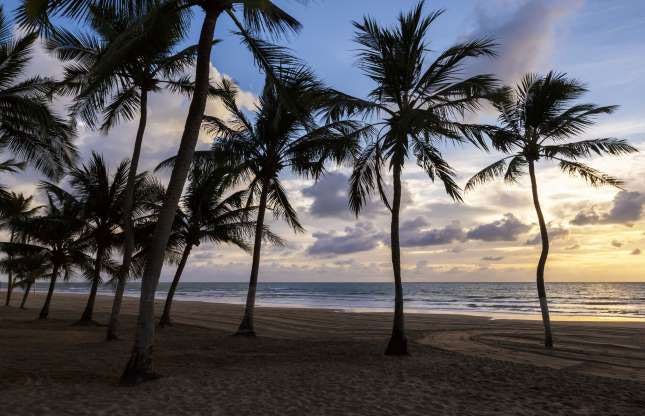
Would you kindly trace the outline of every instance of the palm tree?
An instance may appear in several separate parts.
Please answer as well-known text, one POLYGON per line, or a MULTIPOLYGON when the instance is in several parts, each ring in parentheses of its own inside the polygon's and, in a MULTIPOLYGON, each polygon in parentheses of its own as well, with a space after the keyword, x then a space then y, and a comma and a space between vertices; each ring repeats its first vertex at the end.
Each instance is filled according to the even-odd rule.
POLYGON ((247 45, 254 52, 259 65, 268 68, 280 59, 281 55, 265 44, 251 37, 247 27, 255 33, 264 29, 275 34, 299 28, 298 22, 268 0, 195 0, 191 2, 183 1, 176 2, 179 7, 192 6, 200 8, 204 13, 204 17, 197 46, 197 57, 195 67, 194 90, 176 160, 168 185, 165 202, 160 212, 148 259, 143 276, 136 337, 134 347, 121 379, 123 384, 136 384, 156 377, 152 365, 152 347, 154 336, 154 296, 164 260, 164 255, 183 188, 189 172, 202 122, 209 86, 210 59, 216 22, 223 11, 233 20, 245 37, 247 45), (236 8, 241 8, 247 26, 243 26, 236 16, 236 8))
POLYGON ((550 72, 545 75, 527 74, 515 88, 505 87, 492 96, 492 102, 499 113, 499 126, 491 130, 491 139, 494 147, 507 155, 483 169, 469 180, 465 189, 469 190, 481 184, 502 176, 506 182, 515 183, 528 171, 530 179, 533 202, 538 219, 542 244, 542 248, 537 268, 536 281, 545 333, 545 348, 553 348, 553 343, 546 291, 544 283, 544 271, 549 250, 549 240, 546 224, 539 201, 535 165, 539 160, 557 162, 563 172, 569 175, 578 175, 594 186, 609 185, 620 187, 623 181, 598 171, 579 161, 580 159, 603 155, 618 156, 638 151, 623 140, 609 138, 575 141, 569 140, 583 133, 586 128, 593 124, 596 116, 610 114, 618 107, 614 106, 597 106, 593 104, 574 104, 587 90, 580 82, 567 78, 565 74, 550 72))
MULTIPOLYGON (((32 196, 25 197, 22 193, 18 194, 14 192, 10 192, 3 197, 0 206, 0 229, 7 229, 10 233, 10 237, 9 242, 13 243, 16 239, 16 231, 14 223, 34 216, 41 207, 31 207, 33 198, 32 196)), ((14 285, 13 276, 13 269, 10 265, 15 265, 12 261, 13 253, 10 251, 6 253, 8 262, 5 270, 7 274, 7 291, 5 305, 9 306, 14 285)))
POLYGON ((21 309, 25 309, 26 302, 31 289, 37 279, 46 278, 52 278, 49 274, 50 268, 47 257, 43 252, 30 252, 33 250, 28 250, 28 254, 22 255, 19 253, 15 256, 9 257, 0 261, 0 268, 4 271, 15 271, 15 276, 12 288, 21 287, 23 290, 23 295, 20 306, 21 309))
POLYGON ((455 172, 445 159, 437 146, 442 141, 461 143, 465 140, 483 145, 485 127, 461 122, 460 118, 466 112, 478 109, 480 100, 495 84, 495 80, 489 75, 477 75, 467 78, 461 77, 464 62, 471 58, 492 56, 492 43, 484 39, 457 44, 444 51, 432 62, 427 64, 428 47, 426 36, 431 25, 443 12, 438 10, 426 16, 423 12, 424 2, 420 3, 408 13, 399 15, 397 26, 389 28, 381 26, 371 18, 365 17, 362 22, 353 22, 356 29, 355 41, 361 46, 358 63, 361 69, 376 84, 366 100, 339 93, 329 109, 329 116, 333 118, 349 114, 362 114, 367 120, 377 120, 372 123, 374 133, 357 158, 350 180, 350 208, 358 215, 375 188, 391 215, 391 251, 395 288, 395 304, 392 334, 386 350, 387 355, 403 355, 408 353, 404 324, 403 298, 399 235, 399 220, 401 209, 401 175, 407 159, 412 156, 432 181, 441 180, 449 197, 456 201, 461 201, 460 189, 454 180, 455 172), (386 163, 392 174, 393 191, 391 200, 385 195, 383 170, 386 163))
POLYGON ((296 213, 289 200, 280 180, 280 175, 287 169, 296 174, 317 179, 325 170, 325 163, 329 161, 340 163, 350 160, 357 148, 358 140, 365 132, 360 124, 352 121, 338 120, 322 126, 316 126, 315 119, 320 109, 328 105, 329 92, 305 66, 294 66, 277 68, 277 82, 268 77, 252 122, 237 106, 235 100, 237 91, 231 83, 225 80, 220 85, 223 103, 231 115, 231 119, 225 120, 207 116, 205 120, 206 126, 217 135, 212 151, 216 159, 224 161, 234 170, 239 170, 241 176, 249 179, 249 203, 259 197, 251 273, 244 316, 237 332, 240 335, 254 335, 253 315, 255 302, 265 215, 267 209, 273 211, 275 217, 283 218, 296 233, 303 230, 296 213))
POLYGON ((107 332, 107 340, 116 339, 122 300, 126 282, 126 276, 131 264, 135 245, 134 241, 132 212, 135 182, 144 134, 146 129, 148 95, 165 89, 183 93, 192 93, 192 83, 183 75, 185 70, 194 63, 194 47, 188 47, 177 53, 173 53, 184 34, 184 21, 177 19, 163 23, 146 21, 147 25, 135 25, 141 16, 120 15, 112 8, 95 8, 90 12, 92 27, 99 37, 85 34, 79 37, 65 30, 57 30, 48 41, 48 48, 56 53, 60 60, 73 62, 66 69, 66 75, 60 90, 75 96, 75 103, 72 108, 90 127, 96 127, 99 113, 102 117, 100 128, 105 134, 120 120, 129 120, 138 116, 138 125, 128 175, 124 201, 122 225, 124 230, 125 247, 107 332), (126 62, 104 61, 103 57, 120 35, 131 27, 137 28, 136 36, 149 35, 146 43, 137 43, 138 48, 131 48, 126 62))
MULTIPOLYGON (((70 169, 68 179, 72 192, 68 192, 57 185, 47 182, 43 182, 42 187, 48 192, 54 194, 60 199, 79 206, 82 220, 86 223, 81 238, 87 240, 95 253, 93 269, 89 277, 92 283, 89 298, 85 309, 78 324, 92 324, 94 306, 98 287, 102 280, 101 272, 105 270, 111 273, 111 255, 115 248, 120 244, 121 238, 120 228, 129 168, 129 162, 123 160, 112 175, 102 156, 93 153, 89 161, 82 166, 70 169)), ((146 173, 135 176, 135 190, 140 194, 145 192, 144 186, 146 179, 146 173)))
MULTIPOLYGON (((237 27, 245 45, 253 52, 257 64, 270 74, 273 66, 285 57, 280 50, 251 36, 263 30, 275 35, 299 29, 300 24, 292 17, 268 0, 172 0, 161 2, 153 0, 140 0, 135 2, 124 0, 23 0, 17 14, 22 26, 41 29, 44 33, 54 32, 50 19, 52 15, 64 16, 77 19, 85 19, 92 7, 112 6, 121 12, 140 16, 142 11, 147 12, 142 19, 152 21, 178 13, 188 20, 192 8, 198 8, 204 13, 196 52, 194 88, 175 164, 169 182, 164 204, 160 213, 142 280, 137 329, 134 347, 121 379, 122 384, 136 384, 156 377, 152 365, 152 348, 154 337, 154 298, 176 212, 189 171, 200 131, 209 89, 209 77, 213 39, 216 24, 222 13, 227 14, 237 27), (238 18, 237 11, 242 13, 243 22, 238 18)), ((137 46, 137 42, 145 43, 146 37, 135 37, 130 29, 123 33, 104 57, 105 62, 128 60, 130 49, 137 46)))
POLYGON ((62 274, 63 278, 67 280, 74 276, 78 271, 86 271, 91 268, 92 260, 85 252, 88 248, 86 242, 79 238, 84 225, 78 205, 64 200, 59 200, 55 195, 47 194, 47 203, 45 215, 13 221, 16 232, 17 240, 26 242, 0 242, 0 248, 4 251, 11 250, 24 256, 35 255, 40 255, 44 256, 49 267, 50 273, 50 283, 45 302, 39 314, 39 319, 47 319, 49 312, 50 304, 58 277, 62 274))
MULTIPOLYGON (((181 257, 168 293, 159 325, 163 327, 171 324, 170 313, 175 292, 188 258, 193 247, 199 246, 201 242, 206 241, 217 244, 233 244, 246 251, 250 251, 248 240, 253 234, 256 224, 248 219, 254 208, 244 206, 245 192, 239 191, 226 196, 224 194, 234 181, 228 168, 216 167, 212 164, 195 164, 191 170, 188 187, 182 199, 182 207, 178 208, 176 223, 176 233, 183 246, 181 257)), ((265 228, 264 235, 274 242, 281 242, 278 238, 265 228)))
POLYGON ((53 82, 50 78, 36 77, 24 79, 23 74, 30 60, 32 47, 38 36, 35 32, 16 37, 12 36, 13 29, 5 19, 2 6, 0 6, 0 109, 0 152, 9 151, 18 161, 10 160, 2 164, 12 163, 14 168, 21 166, 16 162, 25 162, 49 177, 59 177, 63 171, 76 157, 77 152, 72 142, 74 135, 74 129, 50 109, 50 102, 53 82))

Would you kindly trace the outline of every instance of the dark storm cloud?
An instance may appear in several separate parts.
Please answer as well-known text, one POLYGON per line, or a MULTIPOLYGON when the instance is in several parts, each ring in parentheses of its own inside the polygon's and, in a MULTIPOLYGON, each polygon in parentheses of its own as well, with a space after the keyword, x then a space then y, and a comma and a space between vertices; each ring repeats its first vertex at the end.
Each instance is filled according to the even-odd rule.
POLYGON ((333 255, 335 254, 339 255, 371 250, 377 247, 379 243, 384 237, 383 233, 375 229, 371 223, 363 222, 359 222, 353 227, 346 227, 343 234, 319 232, 312 235, 316 241, 308 248, 307 252, 312 255, 323 256, 333 255))
POLYGON ((523 223, 512 214, 510 213, 505 214, 503 219, 494 221, 491 223, 479 225, 469 231, 466 235, 468 239, 487 241, 515 241, 519 235, 529 230, 530 226, 523 223))

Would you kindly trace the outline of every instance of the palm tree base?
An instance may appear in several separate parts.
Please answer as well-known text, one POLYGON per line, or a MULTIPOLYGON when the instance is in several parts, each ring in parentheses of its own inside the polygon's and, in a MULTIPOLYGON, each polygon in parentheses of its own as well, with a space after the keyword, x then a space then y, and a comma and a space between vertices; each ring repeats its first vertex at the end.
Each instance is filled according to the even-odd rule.
POLYGON ((39 315, 38 319, 41 320, 46 320, 48 318, 48 314, 46 313, 42 313, 42 311, 39 315))
POLYGON ((116 333, 108 332, 106 337, 106 341, 110 342, 111 341, 118 341, 122 339, 117 335, 115 334, 116 333))
POLYGON ((132 386, 159 379, 161 376, 152 370, 152 357, 151 355, 152 349, 149 349, 148 354, 135 349, 132 353, 125 369, 120 379, 120 385, 127 386, 132 386))
POLYGON ((408 346, 407 337, 402 334, 393 334, 389 342, 384 355, 393 356, 402 356, 409 355, 408 350, 408 346))
POLYGON ((163 328, 173 326, 172 321, 168 318, 162 317, 159 322, 158 325, 159 328, 163 328))
POLYGON ((250 338, 256 337, 256 334, 254 330, 252 329, 240 327, 234 335, 235 336, 252 337, 250 338))
POLYGON ((548 349, 552 349, 554 348, 553 341, 551 338, 546 338, 544 344, 545 348, 548 349))

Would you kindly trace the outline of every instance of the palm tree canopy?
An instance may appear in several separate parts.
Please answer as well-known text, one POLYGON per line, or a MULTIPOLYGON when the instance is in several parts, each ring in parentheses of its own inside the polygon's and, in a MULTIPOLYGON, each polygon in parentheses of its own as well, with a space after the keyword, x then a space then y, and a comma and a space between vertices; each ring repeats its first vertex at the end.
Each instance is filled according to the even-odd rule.
MULTIPOLYGON (((236 245, 246 251, 250 250, 249 241, 254 235, 256 222, 249 219, 257 207, 245 206, 247 191, 238 191, 224 196, 236 179, 227 167, 210 164, 195 164, 191 170, 189 178, 189 184, 183 197, 176 221, 178 230, 185 244, 197 246, 203 241, 207 241, 217 244, 227 243, 236 245)), ((264 237, 277 244, 282 244, 281 240, 265 226, 264 237)))
POLYGON ((95 127, 100 113, 102 130, 107 131, 122 119, 130 120, 137 114, 141 91, 152 92, 159 91, 163 86, 177 92, 192 93, 193 84, 184 74, 185 70, 195 63, 195 46, 190 46, 178 52, 174 52, 186 33, 186 23, 177 13, 162 20, 146 21, 141 25, 137 24, 139 17, 120 15, 113 9, 94 9, 90 13, 90 24, 96 36, 84 33, 78 34, 59 28, 47 41, 47 47, 60 59, 71 63, 66 66, 64 80, 59 86, 61 92, 75 96, 72 113, 78 115, 91 127, 95 127), (123 32, 136 30, 133 37, 138 40, 132 44, 123 60, 104 59, 123 32))
POLYGON ((20 256, 44 256, 46 261, 49 265, 50 271, 56 268, 63 272, 64 279, 68 279, 74 276, 78 271, 86 272, 91 269, 92 257, 86 254, 88 247, 87 242, 79 238, 85 223, 81 220, 79 207, 75 204, 59 200, 55 195, 47 194, 47 204, 44 215, 17 220, 12 223, 18 236, 17 241, 24 241, 19 243, 0 242, 0 249, 6 252, 9 251, 20 256))
POLYGON ((617 107, 574 102, 588 91, 579 81, 567 78, 566 74, 550 72, 546 75, 526 74, 516 87, 503 87, 491 95, 493 104, 499 113, 498 126, 490 129, 490 136, 493 146, 507 156, 486 167, 471 178, 466 185, 467 190, 501 176, 508 182, 516 182, 526 171, 528 164, 541 160, 554 161, 558 163, 562 171, 568 174, 580 176, 592 185, 609 185, 620 187, 623 181, 601 172, 581 162, 580 159, 603 155, 618 156, 638 151, 624 140, 613 138, 601 138, 576 141, 570 141, 584 132, 587 127, 593 125, 597 116, 613 113, 617 107))
MULTIPOLYGON (((68 176, 68 183, 71 191, 49 182, 41 182, 41 188, 66 204, 76 207, 83 226, 78 238, 87 244, 93 250, 101 249, 105 254, 105 269, 111 273, 116 272, 116 265, 110 260, 110 254, 123 244, 122 227, 123 215, 122 211, 125 194, 129 164, 127 160, 121 162, 112 174, 103 157, 93 152, 89 161, 81 166, 70 169, 68 176)), ((147 202, 153 190, 150 185, 150 180, 147 173, 143 172, 137 175, 135 186, 135 199, 133 207, 133 215, 138 216, 145 211, 147 202)))
POLYGON ((383 190, 383 166, 389 160, 389 169, 396 168, 401 170, 409 157, 414 157, 417 163, 433 181, 437 178, 443 183, 449 196, 456 200, 461 199, 459 186, 454 182, 455 172, 444 159, 438 147, 440 141, 460 142, 469 141, 484 148, 487 127, 460 122, 465 113, 479 109, 480 102, 498 83, 491 75, 463 76, 464 64, 468 59, 493 56, 494 43, 487 39, 480 39, 458 44, 447 49, 438 55, 434 61, 428 62, 428 32, 433 23, 444 11, 435 11, 425 16, 423 0, 409 12, 400 14, 395 27, 382 27, 373 19, 365 17, 362 22, 353 22, 356 29, 355 41, 359 44, 358 65, 367 76, 374 81, 375 86, 364 100, 338 92, 328 109, 328 118, 335 119, 348 115, 362 115, 365 119, 376 120, 371 124, 373 134, 356 160, 354 171, 350 180, 350 206, 357 215, 369 196, 376 188, 386 206, 391 207, 383 190))
POLYGON ((11 27, 5 18, 2 6, 0 6, 0 151, 8 151, 20 162, 25 162, 49 177, 58 177, 63 171, 78 156, 73 141, 75 129, 62 118, 53 112, 50 107, 53 80, 38 76, 26 79, 22 78, 30 60, 32 48, 38 37, 34 32, 23 36, 13 36, 11 27))
POLYGON ((268 206, 276 217, 284 218, 294 230, 299 231, 302 227, 281 183, 278 175, 287 168, 297 174, 317 179, 323 173, 327 162, 342 163, 350 160, 356 151, 359 139, 367 133, 358 121, 337 120, 321 126, 316 123, 316 116, 321 109, 329 105, 329 91, 308 68, 299 65, 278 67, 274 72, 279 78, 275 83, 268 75, 265 87, 251 119, 239 109, 236 103, 237 90, 229 80, 225 79, 218 85, 223 102, 231 117, 225 120, 212 116, 204 116, 205 128, 216 136, 211 152, 197 152, 197 157, 210 156, 237 172, 237 176, 249 180, 248 206, 266 186, 268 206))
POLYGON ((0 229, 12 229, 12 221, 22 220, 36 215, 41 208, 40 206, 32 207, 33 196, 26 196, 21 193, 9 192, 5 197, 0 199, 0 229))

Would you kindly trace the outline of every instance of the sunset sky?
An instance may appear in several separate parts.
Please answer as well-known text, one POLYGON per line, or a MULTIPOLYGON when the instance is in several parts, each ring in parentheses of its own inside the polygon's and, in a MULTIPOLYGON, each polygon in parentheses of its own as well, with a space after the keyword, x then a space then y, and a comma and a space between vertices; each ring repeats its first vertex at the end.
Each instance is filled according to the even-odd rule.
MULTIPOLYGON (((447 10, 430 31, 431 49, 439 51, 461 40, 484 36, 494 38, 499 45, 497 59, 472 62, 470 70, 494 74, 510 85, 527 71, 542 72, 554 69, 586 82, 590 91, 582 100, 601 105, 620 104, 616 114, 604 117, 581 138, 617 137, 626 139, 645 152, 645 3, 639 0, 609 1, 597 0, 488 0, 426 1, 426 11, 441 7, 447 10)), ((539 254, 538 230, 527 180, 513 186, 498 182, 465 194, 465 204, 455 204, 410 161, 405 168, 401 234, 404 281, 525 281, 534 279, 536 262, 539 254)), ((541 197, 553 245, 546 273, 547 281, 644 281, 645 251, 645 153, 616 159, 590 160, 590 165, 625 180, 625 191, 608 188, 592 188, 580 179, 564 177, 555 165, 542 164, 537 171, 541 197)), ((317 183, 285 173, 283 181, 307 231, 294 236, 283 223, 272 222, 273 229, 288 241, 287 247, 263 250, 259 281, 389 281, 392 275, 389 250, 389 216, 376 198, 358 219, 347 210, 347 176, 351 168, 334 168, 317 183)), ((352 41, 352 22, 367 13, 383 24, 394 22, 399 11, 411 8, 417 0, 312 0, 308 5, 286 0, 277 2, 303 23, 303 31, 282 41, 313 68, 330 86, 363 97, 372 85, 355 65, 356 46, 352 41)), ((152 97, 141 165, 148 170, 176 151, 187 110, 186 98, 159 93, 152 97)), ((231 32, 229 22, 222 18, 216 34, 223 41, 213 49, 213 77, 229 76, 245 91, 239 103, 250 110, 264 81, 247 52, 231 32)), ((185 281, 246 281, 250 270, 250 255, 232 247, 203 245, 195 249, 183 277, 185 281)), ((113 166, 130 154, 137 123, 122 124, 106 136, 81 128, 77 144, 85 157, 93 150, 102 152, 113 166)), ((456 168, 460 185, 498 156, 465 146, 444 149, 447 160, 456 168)), ((31 66, 32 74, 60 76, 61 65, 39 48, 31 66)), ((26 175, 3 176, 1 182, 18 191, 33 193, 39 176, 31 172, 26 175)), ((489 109, 471 118, 492 121, 495 114, 489 109)), ((221 105, 212 101, 206 112, 222 114, 221 105)), ((165 266, 162 280, 170 280, 175 266, 165 266)), ((4 1, 6 14, 11 14, 18 1, 4 1)), ((210 138, 204 134, 200 146, 207 148, 210 138)))

